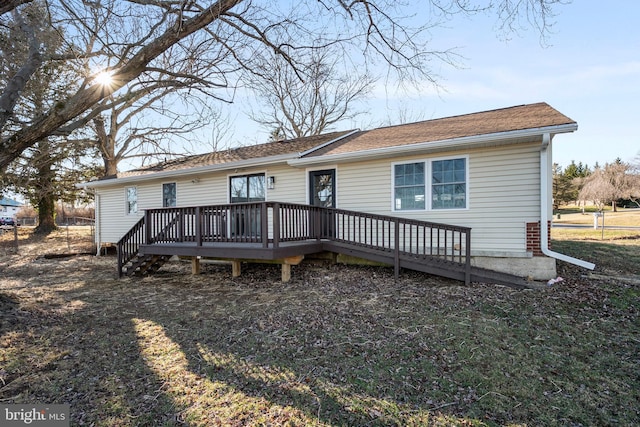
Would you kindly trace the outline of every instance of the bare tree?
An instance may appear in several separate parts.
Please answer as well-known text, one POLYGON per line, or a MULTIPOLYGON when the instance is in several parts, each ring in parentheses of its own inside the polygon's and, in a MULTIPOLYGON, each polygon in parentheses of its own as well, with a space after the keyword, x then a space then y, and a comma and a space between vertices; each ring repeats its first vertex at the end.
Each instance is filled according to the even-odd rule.
POLYGON ((119 164, 123 161, 137 159, 140 166, 148 162, 170 157, 188 154, 190 150, 190 134, 216 120, 218 113, 195 97, 197 106, 190 107, 191 102, 184 103, 182 97, 178 96, 175 88, 165 88, 148 93, 145 91, 127 92, 116 100, 109 99, 99 104, 99 109, 104 110, 104 104, 109 104, 109 109, 95 116, 90 127, 93 136, 88 137, 94 141, 103 162, 105 177, 117 174, 119 164))
MULTIPOLYGON (((25 126, 18 130, 6 132, 3 125, 0 143, 0 170, 4 168, 23 151, 45 137, 56 132, 68 133, 85 125, 96 111, 91 109, 101 101, 145 73, 153 74, 155 70, 153 62, 172 49, 180 50, 182 61, 188 61, 192 56, 186 55, 195 41, 190 36, 202 29, 242 2, 241 0, 222 0, 205 7, 200 7, 192 1, 176 8, 174 2, 124 2, 110 1, 102 2, 49 1, 49 22, 41 20, 40 25, 43 29, 49 25, 67 24, 75 26, 76 35, 68 39, 69 44, 64 52, 41 60, 38 65, 51 61, 62 60, 74 61, 86 67, 92 64, 114 64, 110 67, 112 82, 109 86, 96 84, 94 72, 84 76, 74 94, 58 102, 47 112, 34 118, 25 126), (81 51, 77 46, 86 46, 89 50, 81 51)), ((19 96, 19 90, 8 84, 2 95, 12 100, 19 96)), ((13 103, 4 103, 1 111, 6 115, 13 114, 13 103)), ((25 28, 25 33, 37 39, 36 29, 25 28)), ((20 16, 21 11, 13 9, 14 18, 20 16)), ((216 83, 202 81, 212 87, 216 83)), ((21 77, 18 81, 28 80, 28 77, 21 77)), ((172 70, 161 70, 168 74, 172 70)))
MULTIPOLYGON (((492 8, 506 28, 510 28, 521 16, 525 16, 544 33, 548 30, 554 7, 564 0, 536 0, 487 2, 487 6, 469 8, 467 1, 429 0, 430 10, 409 2, 390 0, 361 0, 347 3, 341 0, 310 0, 276 5, 266 0, 171 1, 167 0, 105 0, 98 2, 78 0, 35 0, 46 6, 48 14, 21 29, 29 41, 30 50, 18 73, 1 77, 0 98, 0 172, 30 146, 53 134, 67 134, 85 125, 98 113, 93 107, 143 75, 148 82, 160 72, 178 77, 180 66, 197 58, 211 63, 212 79, 195 74, 190 77, 201 80, 200 93, 211 97, 221 88, 233 88, 244 70, 259 71, 255 57, 268 48, 296 70, 301 62, 295 60, 319 48, 331 45, 361 53, 365 64, 375 59, 384 61, 403 78, 434 78, 429 66, 431 59, 448 59, 451 51, 430 49, 430 29, 441 19, 456 13, 471 13, 492 8), (62 61, 73 65, 85 73, 80 75, 75 91, 66 98, 57 100, 48 111, 23 121, 19 127, 8 126, 21 92, 21 86, 32 77, 34 69, 45 67, 56 61, 62 61), (67 28, 62 46, 54 53, 45 53, 40 48, 44 42, 38 35, 46 28, 54 29, 67 28), (110 70, 114 83, 108 87, 95 83, 95 67, 110 70), (418 21, 411 15, 418 8, 427 17, 415 28, 409 23, 418 21), (171 51, 170 61, 164 68, 158 63, 167 51, 171 51)), ((24 20, 25 6, 20 0, 3 5, 0 27, 10 20, 24 20)), ((13 46, 1 45, 3 54, 13 46)))
POLYGON ((638 153, 632 161, 631 164, 632 169, 633 167, 634 172, 640 174, 640 150, 638 153))
POLYGON ((231 132, 232 122, 229 115, 219 111, 215 111, 211 121, 210 122, 210 134, 207 147, 210 147, 213 152, 221 150, 230 147, 230 141, 229 137, 231 132))
POLYGON ((345 70, 338 70, 338 57, 327 49, 312 55, 308 64, 300 68, 297 73, 285 60, 275 55, 271 55, 264 60, 263 70, 251 80, 249 86, 259 93, 260 113, 251 112, 250 118, 272 132, 272 139, 276 140, 316 135, 331 129, 333 125, 342 120, 351 119, 363 112, 350 109, 353 103, 367 96, 371 89, 375 80, 367 74, 349 75, 345 70))
POLYGON ((640 198, 640 176, 636 173, 634 173, 630 165, 618 159, 613 163, 607 164, 602 168, 595 169, 592 174, 585 179, 584 184, 579 195, 580 200, 587 201, 593 201, 601 211, 605 205, 611 203, 613 211, 616 211, 616 202, 620 199, 632 200, 637 205, 640 198))

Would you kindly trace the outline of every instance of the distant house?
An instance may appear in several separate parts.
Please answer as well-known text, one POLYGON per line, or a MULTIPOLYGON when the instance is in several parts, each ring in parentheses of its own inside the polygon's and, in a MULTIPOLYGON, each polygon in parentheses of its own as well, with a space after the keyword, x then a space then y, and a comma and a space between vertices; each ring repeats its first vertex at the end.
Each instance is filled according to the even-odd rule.
MULTIPOLYGON (((553 252, 549 248, 549 230, 551 219, 552 147, 555 135, 577 131, 577 123, 545 103, 538 103, 369 130, 353 130, 231 149, 169 161, 80 185, 95 191, 97 240, 98 245, 115 244, 151 210, 257 202, 279 202, 326 207, 418 221, 448 224, 471 228, 470 251, 471 263, 476 266, 542 280, 556 277, 556 259, 560 258, 591 269, 594 265, 553 252)), ((437 249, 442 252, 463 251, 466 244, 462 240, 437 249)), ((335 230, 343 226, 334 217, 330 217, 335 230)), ((272 215, 265 223, 273 235, 272 215)), ((201 218, 191 231, 200 233, 201 218)), ((234 226, 231 220, 223 225, 228 229, 234 226)), ((372 234, 373 224, 365 225, 372 234)))
POLYGON ((15 219, 17 213, 23 205, 23 204, 17 201, 4 197, 0 199, 0 217, 10 217, 15 219))

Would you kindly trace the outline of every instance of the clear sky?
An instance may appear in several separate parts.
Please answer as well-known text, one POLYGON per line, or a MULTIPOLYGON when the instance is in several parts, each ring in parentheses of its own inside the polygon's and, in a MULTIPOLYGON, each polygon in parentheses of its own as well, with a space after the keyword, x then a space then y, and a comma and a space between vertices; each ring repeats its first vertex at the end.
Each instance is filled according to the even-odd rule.
MULTIPOLYGON (((571 4, 560 7, 546 47, 542 45, 538 33, 531 29, 512 36, 509 41, 502 40, 494 29, 495 17, 475 16, 469 19, 461 18, 450 23, 448 28, 434 30, 433 37, 436 48, 458 47, 458 53, 465 57, 462 69, 442 65, 438 71, 443 89, 437 92, 430 87, 420 92, 395 94, 379 86, 368 102, 369 112, 356 123, 345 123, 338 128, 365 127, 362 123, 379 123, 399 116, 401 109, 416 121, 538 102, 546 102, 578 123, 578 130, 572 134, 558 135, 554 140, 554 161, 564 167, 574 160, 591 166, 613 161, 618 157, 625 161, 632 161, 640 152, 640 133, 637 127, 640 123, 640 0, 624 0, 605 3, 598 0, 576 0, 571 4)), ((232 139, 246 143, 265 142, 268 135, 247 119, 240 110, 232 115, 236 122, 232 139)))

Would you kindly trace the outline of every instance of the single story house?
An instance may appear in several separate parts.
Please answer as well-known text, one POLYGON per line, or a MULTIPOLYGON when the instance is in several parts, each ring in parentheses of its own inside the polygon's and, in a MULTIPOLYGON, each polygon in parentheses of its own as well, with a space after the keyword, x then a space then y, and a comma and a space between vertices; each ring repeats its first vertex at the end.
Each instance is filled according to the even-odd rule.
MULTIPOLYGON (((116 243, 151 210, 243 203, 270 202, 290 203, 361 212, 371 215, 467 227, 472 231, 470 240, 446 245, 438 251, 457 252, 469 245, 470 263, 475 266, 542 281, 556 277, 556 258, 592 269, 593 264, 554 252, 549 247, 549 232, 552 215, 552 149, 555 135, 577 131, 577 123, 544 102, 368 130, 352 130, 236 148, 171 160, 79 185, 95 193, 96 219, 96 242, 99 246, 116 243)), ((272 215, 267 219, 257 216, 253 229, 259 221, 273 233, 272 215)), ((332 216, 332 233, 341 226, 332 216)), ((229 220, 222 228, 238 227, 229 220)), ((190 226, 193 234, 203 223, 190 226)))

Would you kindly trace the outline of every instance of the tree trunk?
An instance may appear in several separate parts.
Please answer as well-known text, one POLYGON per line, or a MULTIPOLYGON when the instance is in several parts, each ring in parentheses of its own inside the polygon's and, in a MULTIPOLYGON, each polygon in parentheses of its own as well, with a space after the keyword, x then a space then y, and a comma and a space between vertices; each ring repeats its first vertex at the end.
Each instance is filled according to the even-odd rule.
POLYGON ((37 175, 33 187, 36 191, 35 196, 35 204, 38 211, 39 223, 35 230, 36 233, 47 234, 53 231, 57 228, 55 222, 55 204, 57 199, 54 182, 56 174, 53 167, 54 163, 50 145, 48 141, 44 140, 39 142, 37 148, 41 155, 37 161, 37 175))
POLYGON ((617 204, 615 200, 613 201, 612 202, 612 212, 617 212, 617 204))
POLYGON ((38 201, 37 207, 38 211, 39 223, 35 230, 36 233, 47 234, 53 231, 57 228, 55 222, 55 202, 54 197, 50 194, 44 194, 38 201))

